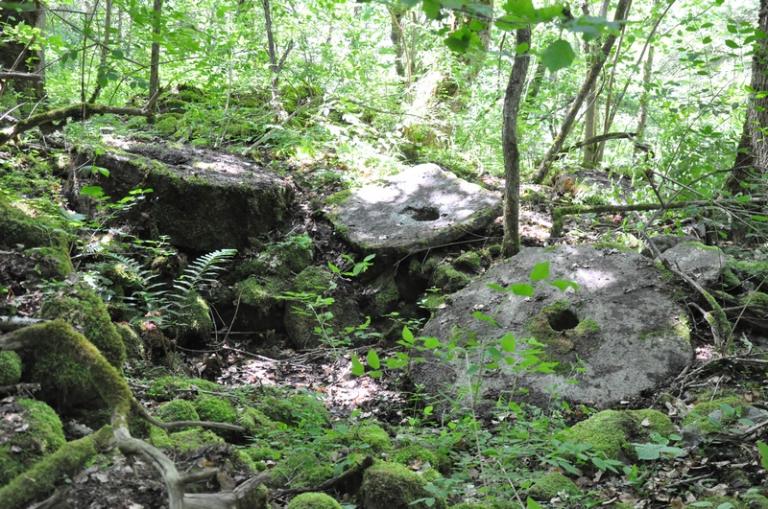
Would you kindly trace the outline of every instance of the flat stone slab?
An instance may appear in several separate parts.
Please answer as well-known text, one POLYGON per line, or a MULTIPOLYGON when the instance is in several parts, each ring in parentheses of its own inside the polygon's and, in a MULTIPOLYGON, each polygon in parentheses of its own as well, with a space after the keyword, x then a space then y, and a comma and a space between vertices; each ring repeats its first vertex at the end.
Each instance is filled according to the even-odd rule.
MULTIPOLYGON (((484 346, 498 345, 498 339, 509 332, 513 334, 518 349, 532 348, 525 340, 533 337, 543 345, 541 359, 560 362, 552 373, 516 373, 503 361, 498 368, 487 372, 483 382, 483 395, 494 399, 503 394, 514 399, 523 398, 514 389, 528 389, 527 400, 545 407, 551 400, 550 395, 555 394, 571 401, 602 407, 632 398, 655 388, 687 366, 693 356, 686 313, 673 297, 673 291, 650 260, 638 254, 595 249, 587 246, 560 246, 556 248, 525 248, 516 256, 494 266, 468 286, 449 297, 447 306, 439 311, 425 326, 422 335, 439 338, 443 342, 474 336, 484 346), (550 279, 535 283, 534 297, 522 297, 509 292, 490 288, 489 284, 505 287, 515 283, 529 283, 529 275, 535 264, 549 262, 550 279), (578 291, 570 288, 563 291, 550 284, 551 280, 567 280, 578 284, 578 291), (499 326, 472 317, 476 310, 494 318, 499 326)), ((432 394, 459 394, 468 384, 468 375, 463 363, 442 362, 431 356, 425 363, 416 365, 412 372, 413 380, 432 394)))
POLYGON ((384 251, 405 253, 451 242, 469 233, 483 228, 501 213, 501 196, 457 177, 434 164, 422 164, 410 168, 398 174, 364 186, 353 191, 348 198, 331 209, 329 216, 335 227, 349 242, 364 251, 384 251))
POLYGON ((229 154, 185 146, 176 147, 160 143, 146 143, 106 135, 102 138, 108 150, 93 151, 87 147, 78 151, 81 162, 92 161, 94 165, 110 169, 110 176, 90 175, 80 177, 98 183, 112 199, 120 199, 136 188, 150 188, 154 191, 142 202, 137 204, 139 211, 150 223, 149 227, 159 233, 169 235, 174 245, 198 251, 207 251, 220 248, 241 248, 249 246, 256 237, 279 226, 288 218, 293 202, 293 188, 282 178, 252 161, 229 154))
POLYGON ((727 261, 723 252, 716 246, 707 246, 697 241, 688 241, 679 243, 663 252, 661 257, 678 266, 680 270, 690 276, 700 284, 707 288, 717 282, 726 266, 727 261))

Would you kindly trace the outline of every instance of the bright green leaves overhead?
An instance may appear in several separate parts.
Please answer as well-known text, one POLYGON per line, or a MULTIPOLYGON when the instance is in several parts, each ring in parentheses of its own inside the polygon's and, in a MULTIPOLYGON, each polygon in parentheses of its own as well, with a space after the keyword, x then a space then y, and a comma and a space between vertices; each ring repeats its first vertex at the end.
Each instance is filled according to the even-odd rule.
POLYGON ((576 56, 569 42, 562 39, 559 39, 551 44, 541 52, 541 62, 551 73, 567 67, 572 63, 576 56))
POLYGON ((483 25, 480 23, 470 23, 465 25, 454 31, 446 38, 445 42, 449 49, 458 53, 464 53, 473 47, 480 47, 481 41, 478 32, 483 27, 472 26, 475 25, 483 25))
POLYGON ((565 9, 563 5, 556 5, 539 8, 535 8, 532 0, 507 0, 502 7, 505 14, 495 23, 500 30, 511 31, 526 25, 550 22, 564 17, 565 13, 565 9))

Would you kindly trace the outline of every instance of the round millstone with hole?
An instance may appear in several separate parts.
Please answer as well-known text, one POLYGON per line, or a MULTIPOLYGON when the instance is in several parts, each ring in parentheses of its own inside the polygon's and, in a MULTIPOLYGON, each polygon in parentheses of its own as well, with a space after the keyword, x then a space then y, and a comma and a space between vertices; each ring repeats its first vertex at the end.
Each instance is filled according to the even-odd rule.
POLYGON ((365 251, 406 253, 440 245, 453 241, 471 232, 484 228, 501 213, 501 199, 500 195, 459 178, 434 164, 423 164, 409 168, 398 174, 364 186, 355 190, 344 200, 332 208, 329 217, 337 230, 352 244, 365 251))
MULTIPOLYGON (((503 351, 499 339, 511 332, 516 351, 508 355, 520 362, 503 362, 484 373, 481 390, 486 398, 506 397, 525 400, 545 406, 557 398, 603 407, 638 396, 661 385, 688 365, 693 357, 686 312, 676 301, 673 288, 651 262, 638 254, 596 249, 586 246, 561 246, 556 248, 526 248, 514 257, 494 266, 464 289, 450 296, 446 307, 438 311, 421 332, 425 336, 437 337, 444 343, 454 340, 463 345, 468 338, 476 338, 485 349, 487 361, 491 346, 503 351), (522 349, 538 348, 540 361, 558 363, 549 373, 520 372, 522 349), (523 297, 502 289, 518 283, 534 285, 534 296, 523 297), (549 278, 533 283, 528 280, 536 264, 549 264, 549 278), (534 338, 540 346, 530 346, 528 340, 534 338)), ((478 363, 480 348, 475 348, 469 361, 446 362, 433 357, 415 367, 411 373, 413 380, 435 395, 459 395, 475 381, 471 364, 478 363)))

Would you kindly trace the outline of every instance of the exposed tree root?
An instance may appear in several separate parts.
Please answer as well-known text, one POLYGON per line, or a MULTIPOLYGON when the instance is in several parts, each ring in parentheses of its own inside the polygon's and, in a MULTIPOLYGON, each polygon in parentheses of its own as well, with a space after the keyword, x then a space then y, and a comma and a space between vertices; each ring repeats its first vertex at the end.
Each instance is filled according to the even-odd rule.
MULTIPOLYGON (((18 476, 0 490, 0 496, 4 509, 20 509, 51 492, 62 477, 76 473, 95 454, 113 444, 125 455, 140 455, 157 470, 165 482, 170 509, 257 509, 266 506, 267 490, 263 485, 268 473, 253 477, 233 490, 216 493, 185 493, 186 484, 197 478, 196 473, 181 475, 173 461, 159 449, 144 441, 131 436, 128 427, 128 416, 131 410, 140 407, 123 377, 102 355, 94 345, 64 321, 58 320, 31 325, 0 336, 0 350, 44 349, 55 343, 59 349, 68 348, 73 358, 77 359, 92 381, 99 395, 112 411, 111 424, 88 436, 68 443, 55 453, 42 459, 26 472, 18 476)), ((185 425, 209 426, 213 423, 193 422, 185 425)), ((231 431, 242 431, 240 426, 227 427, 231 431)), ((164 426, 173 425, 179 423, 165 423, 164 426)), ((153 425, 158 421, 151 419, 153 425)))

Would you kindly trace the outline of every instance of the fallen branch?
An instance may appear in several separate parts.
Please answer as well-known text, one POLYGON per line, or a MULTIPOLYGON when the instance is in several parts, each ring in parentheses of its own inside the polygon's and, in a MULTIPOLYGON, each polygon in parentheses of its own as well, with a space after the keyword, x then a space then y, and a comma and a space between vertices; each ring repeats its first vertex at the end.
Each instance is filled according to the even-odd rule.
POLYGON ((0 146, 14 139, 21 134, 34 128, 49 124, 56 122, 74 120, 84 120, 92 116, 102 114, 112 114, 138 116, 148 116, 148 111, 145 109, 125 107, 116 107, 104 105, 84 103, 82 103, 52 110, 32 116, 4 129, 0 130, 0 146))
POLYGON ((373 464, 373 457, 366 456, 363 461, 351 467, 337 476, 329 479, 317 486, 309 488, 298 488, 281 490, 278 494, 276 498, 284 497, 290 495, 295 495, 308 492, 327 492, 333 490, 344 492, 355 491, 344 488, 352 484, 357 484, 359 486, 362 482, 363 473, 373 464))
POLYGON ((41 322, 43 320, 34 318, 15 316, 0 316, 0 332, 8 332, 41 322))
POLYGON ((564 153, 579 149, 584 147, 601 143, 609 140, 624 139, 635 139, 638 133, 630 132, 615 132, 599 135, 579 142, 564 148, 559 153, 564 153))
POLYGON ((34 81, 40 81, 43 79, 41 75, 36 73, 31 73, 11 71, 2 71, 0 74, 0 79, 4 80, 7 79, 21 80, 34 81))
POLYGON ((577 205, 558 207, 554 208, 551 213, 552 221, 551 237, 558 237, 562 234, 563 222, 564 217, 570 215, 577 215, 595 213, 609 213, 632 212, 674 209, 679 209, 691 207, 712 207, 735 206, 745 207, 751 205, 762 205, 768 203, 768 198, 753 198, 749 200, 723 200, 719 201, 707 200, 696 200, 676 202, 660 204, 658 203, 646 203, 627 205, 605 205, 599 206, 577 205))

